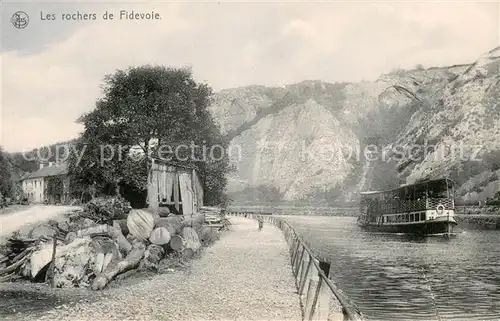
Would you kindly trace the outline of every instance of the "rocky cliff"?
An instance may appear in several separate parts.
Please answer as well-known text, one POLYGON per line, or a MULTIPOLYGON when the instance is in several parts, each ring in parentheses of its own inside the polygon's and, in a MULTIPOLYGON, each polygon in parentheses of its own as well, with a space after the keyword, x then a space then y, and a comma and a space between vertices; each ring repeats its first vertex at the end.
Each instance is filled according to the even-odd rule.
POLYGON ((499 187, 498 177, 500 166, 500 47, 481 56, 475 63, 457 66, 391 72, 372 82, 348 83, 328 83, 320 81, 305 81, 297 84, 274 88, 255 86, 224 90, 217 94, 211 109, 222 130, 233 140, 230 153, 237 170, 230 179, 229 191, 233 192, 251 186, 275 186, 284 200, 303 199, 340 184, 345 194, 362 190, 396 187, 400 178, 409 182, 446 175, 458 180, 460 194, 474 198, 485 198, 499 187))

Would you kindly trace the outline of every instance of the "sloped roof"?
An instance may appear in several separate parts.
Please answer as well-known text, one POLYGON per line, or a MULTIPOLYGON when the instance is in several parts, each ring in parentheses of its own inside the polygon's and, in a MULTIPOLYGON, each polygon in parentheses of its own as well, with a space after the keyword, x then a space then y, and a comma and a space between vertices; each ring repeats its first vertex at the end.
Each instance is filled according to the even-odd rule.
POLYGON ((165 160, 158 157, 153 157, 147 161, 151 162, 151 159, 153 159, 155 163, 165 165, 167 165, 180 168, 190 169, 194 169, 198 171, 198 170, 197 166, 193 165, 186 164, 182 164, 174 161, 169 160, 165 160))
POLYGON ((30 177, 29 176, 33 173, 25 173, 21 175, 21 177, 16 181, 21 181, 26 179, 30 177))
POLYGON ((63 163, 61 164, 49 166, 46 166, 33 173, 29 174, 29 176, 23 176, 22 180, 44 177, 54 176, 67 174, 68 172, 67 163, 63 163))

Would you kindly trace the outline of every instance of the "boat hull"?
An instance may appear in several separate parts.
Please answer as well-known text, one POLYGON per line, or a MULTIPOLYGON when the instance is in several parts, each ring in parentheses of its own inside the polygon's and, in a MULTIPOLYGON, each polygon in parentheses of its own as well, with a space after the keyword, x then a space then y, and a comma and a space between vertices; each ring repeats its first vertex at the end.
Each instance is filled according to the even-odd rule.
POLYGON ((406 234, 427 235, 454 234, 454 229, 457 225, 456 221, 452 220, 437 220, 435 221, 430 221, 420 222, 413 224, 401 224, 381 225, 365 223, 357 223, 360 227, 366 230, 387 233, 402 233, 406 234))

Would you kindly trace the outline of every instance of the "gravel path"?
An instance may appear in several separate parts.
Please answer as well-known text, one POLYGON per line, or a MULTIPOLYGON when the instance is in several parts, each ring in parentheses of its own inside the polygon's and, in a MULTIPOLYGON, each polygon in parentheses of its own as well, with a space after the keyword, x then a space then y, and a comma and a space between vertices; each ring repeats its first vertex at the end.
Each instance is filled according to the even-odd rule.
POLYGON ((0 216, 0 244, 14 232, 24 226, 52 219, 63 214, 79 209, 79 207, 71 206, 61 206, 41 205, 37 205, 32 207, 8 214, 4 214, 0 216))
POLYGON ((9 205, 9 206, 2 209, 0 209, 0 216, 3 215, 12 214, 10 213, 26 210, 33 206, 35 206, 31 204, 27 205, 13 204, 14 205, 9 205))
POLYGON ((287 246, 281 232, 275 227, 268 224, 259 233, 256 221, 232 216, 232 230, 224 234, 219 242, 204 251, 200 259, 196 260, 188 271, 175 271, 167 274, 157 275, 150 279, 134 285, 106 290, 105 299, 89 303, 80 303, 70 306, 61 306, 46 313, 40 319, 47 320, 301 320, 300 306, 290 265, 287 246))

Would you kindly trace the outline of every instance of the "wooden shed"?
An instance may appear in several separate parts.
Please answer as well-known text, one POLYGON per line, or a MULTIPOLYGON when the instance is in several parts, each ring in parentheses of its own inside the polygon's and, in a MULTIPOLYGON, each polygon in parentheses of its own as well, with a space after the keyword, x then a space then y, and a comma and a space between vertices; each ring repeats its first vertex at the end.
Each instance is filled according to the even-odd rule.
POLYGON ((168 207, 172 212, 187 215, 191 215, 197 213, 203 204, 203 187, 196 169, 192 167, 183 166, 155 159, 152 162, 148 177, 148 185, 147 202, 149 207, 156 210, 160 207, 168 207))

